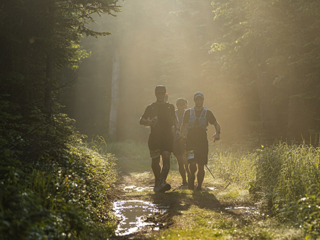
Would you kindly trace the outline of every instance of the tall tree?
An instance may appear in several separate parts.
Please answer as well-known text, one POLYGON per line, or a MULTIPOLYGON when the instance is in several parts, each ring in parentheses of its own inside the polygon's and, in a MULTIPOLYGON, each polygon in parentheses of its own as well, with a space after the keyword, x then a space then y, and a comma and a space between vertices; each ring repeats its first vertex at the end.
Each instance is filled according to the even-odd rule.
POLYGON ((113 138, 114 139, 116 139, 117 133, 117 127, 118 117, 117 119, 118 114, 119 102, 119 81, 120 67, 120 63, 118 51, 116 48, 114 52, 113 63, 112 71, 111 92, 111 107, 110 111, 109 128, 109 136, 113 138))
MULTIPOLYGON (((0 36, 1 46, 5 54, 0 56, 1 103, 10 106, 5 109, 8 117, 16 119, 11 124, 12 128, 8 130, 6 124, 1 125, 2 141, 5 147, 13 144, 16 148, 20 147, 25 153, 29 151, 32 157, 36 151, 41 155, 50 149, 50 146, 63 147, 65 139, 68 135, 66 131, 67 121, 59 112, 59 104, 56 99, 57 93, 62 86, 59 80, 59 75, 64 68, 75 69, 82 59, 87 56, 86 51, 80 48, 79 43, 82 36, 101 36, 109 34, 108 32, 99 32, 88 28, 88 24, 94 21, 93 16, 105 13, 110 14, 120 11, 116 0, 100 0, 96 1, 78 0, 64 0, 60 1, 44 0, 14 0, 12 1, 1 1, 0 6, 0 36)), ((28 159, 29 154, 21 154, 28 159)), ((2 119, 3 123, 8 120, 2 119)))
POLYGON ((319 92, 319 74, 316 54, 319 50, 319 28, 318 24, 320 12, 320 4, 316 1, 278 1, 274 0, 262 1, 243 0, 237 1, 232 0, 224 1, 215 0, 213 4, 215 21, 221 26, 221 32, 212 46, 214 52, 220 51, 228 75, 239 81, 244 80, 260 85, 260 105, 261 121, 266 132, 273 138, 281 136, 285 137, 289 136, 293 139, 301 139, 300 134, 307 138, 310 130, 319 131, 318 117, 319 113, 313 110, 308 114, 302 109, 315 109, 319 104, 319 100, 316 96, 319 92), (287 133, 279 131, 283 128, 287 133))

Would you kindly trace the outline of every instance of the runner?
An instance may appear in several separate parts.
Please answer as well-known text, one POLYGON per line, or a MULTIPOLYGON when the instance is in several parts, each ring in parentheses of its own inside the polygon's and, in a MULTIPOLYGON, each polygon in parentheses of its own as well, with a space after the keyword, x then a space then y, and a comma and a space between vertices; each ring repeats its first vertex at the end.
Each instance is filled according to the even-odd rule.
MULTIPOLYGON (((182 138, 179 131, 178 130, 176 135, 175 133, 173 147, 173 152, 177 160, 179 168, 179 171, 182 178, 182 185, 183 187, 187 187, 188 185, 186 177, 186 171, 188 174, 188 164, 186 159, 185 144, 185 139, 182 138)), ((177 120, 178 121, 177 126, 180 128, 182 124, 183 118, 184 113, 188 106, 188 101, 185 99, 179 98, 176 102, 176 106, 177 108, 175 112, 177 120)))
POLYGON ((203 107, 204 95, 200 92, 196 92, 194 95, 195 106, 187 110, 184 115, 182 126, 182 136, 185 137, 185 132, 187 129, 186 144, 186 150, 188 165, 190 173, 188 180, 188 189, 194 190, 195 173, 198 169, 197 178, 198 185, 196 190, 201 191, 201 188, 205 174, 204 169, 204 165, 206 165, 208 161, 208 150, 207 129, 208 123, 209 123, 215 126, 216 132, 213 136, 215 141, 220 139, 220 126, 216 119, 211 111, 203 107))
POLYGON ((155 181, 154 192, 159 192, 157 191, 164 192, 170 190, 171 188, 170 184, 166 183, 166 179, 170 168, 170 156, 172 151, 173 145, 173 133, 178 129, 176 126, 176 118, 173 105, 165 102, 166 90, 165 86, 161 85, 157 85, 155 89, 155 94, 157 101, 153 103, 146 108, 144 113, 140 119, 140 124, 146 126, 151 126, 151 132, 148 141, 148 146, 150 151, 150 155, 152 159, 152 169, 155 177, 155 181), (162 158, 162 167, 161 169, 160 162, 160 155, 162 158))

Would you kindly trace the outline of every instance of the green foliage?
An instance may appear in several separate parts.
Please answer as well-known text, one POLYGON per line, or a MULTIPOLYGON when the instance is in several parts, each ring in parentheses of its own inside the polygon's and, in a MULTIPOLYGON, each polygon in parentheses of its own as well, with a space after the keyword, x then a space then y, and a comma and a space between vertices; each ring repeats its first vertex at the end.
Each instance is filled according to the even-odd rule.
POLYGON ((115 182, 114 158, 111 154, 103 155, 93 150, 87 148, 85 144, 69 145, 63 157, 64 163, 62 165, 62 160, 58 161, 46 159, 46 165, 41 161, 34 162, 33 170, 29 170, 28 167, 23 167, 17 168, 9 166, 5 162, 1 161, 1 177, 0 181, 1 185, 0 191, 1 191, 0 207, 1 211, 0 219, 0 227, 3 239, 86 239, 90 236, 91 239, 99 239, 103 236, 104 237, 113 235, 115 225, 115 221, 109 211, 110 204, 108 200, 108 194, 110 187, 115 182))
POLYGON ((209 158, 209 167, 211 167, 211 163, 213 171, 215 176, 222 179, 227 182, 231 183, 235 183, 243 188, 248 189, 249 187, 249 183, 255 179, 256 174, 256 170, 254 166, 255 159, 255 155, 251 154, 247 154, 242 151, 235 152, 230 149, 222 150, 217 149, 213 153, 209 158))
POLYGON ((285 143, 280 143, 272 146, 263 148, 258 150, 258 156, 255 164, 257 173, 255 182, 252 185, 251 193, 260 193, 260 197, 267 203, 267 207, 272 210, 281 220, 291 222, 298 226, 301 225, 305 230, 307 235, 319 237, 319 227, 318 223, 319 219, 319 195, 320 175, 319 171, 320 159, 320 149, 307 145, 289 145, 285 143))
MULTIPOLYGON (((60 112, 61 105, 57 101, 58 92, 67 85, 60 81, 64 68, 75 69, 84 57, 88 56, 87 52, 78 45, 82 36, 106 36, 109 32, 98 32, 88 28, 88 23, 94 22, 92 16, 105 13, 113 15, 120 10, 116 0, 100 0, 96 1, 78 0, 65 1, 37 0, 14 0, 0 3, 0 81, 1 87, 0 96, 0 219, 1 239, 99 239, 113 234, 115 223, 109 212, 108 192, 115 179, 113 156, 109 154, 101 154, 81 143, 81 135, 74 130, 74 120, 60 112)), ((68 79, 68 84, 74 80, 68 79)))
POLYGON ((213 64, 219 64, 224 73, 224 79, 233 85, 237 86, 243 97, 240 106, 244 106, 253 101, 244 94, 254 97, 254 93, 259 94, 260 98, 253 99, 261 104, 253 114, 259 115, 266 131, 266 136, 272 139, 280 136, 293 139, 294 135, 299 138, 302 134, 309 138, 311 131, 319 132, 319 112, 315 109, 319 109, 319 61, 317 61, 320 49, 319 44, 319 25, 320 5, 318 1, 293 1, 289 0, 279 1, 269 0, 265 1, 259 0, 230 0, 224 1, 214 0, 212 4, 214 15, 214 21, 219 31, 213 38, 211 49, 212 55, 216 58, 212 59, 213 64), (276 121, 276 130, 271 130, 269 121, 276 121), (257 85, 256 89, 251 89, 253 85, 257 85), (304 116, 300 120, 299 113, 304 116), (266 94, 266 98, 260 97, 266 94), (301 113, 306 109, 306 113, 301 113))
MULTIPOLYGON (((96 37, 108 34, 107 32, 100 32, 89 29, 87 24, 93 22, 94 15, 105 13, 113 15, 120 10, 115 0, 85 1, 81 0, 63 1, 40 0, 20 1, 15 0, 1 3, 0 34, 0 49, 3 53, 0 57, 0 82, 1 86, 0 95, 1 108, 3 112, 0 117, 1 148, 13 148, 24 152, 20 157, 27 161, 38 159, 41 155, 52 154, 53 148, 58 149, 63 148, 65 141, 71 133, 67 128, 71 128, 71 120, 60 114, 61 105, 57 101, 58 92, 67 84, 62 84, 61 78, 62 72, 65 68, 75 69, 84 57, 88 56, 85 50, 80 48, 79 42, 84 35, 96 37)), ((68 84, 72 83, 73 79, 67 79, 68 84)))
POLYGON ((242 151, 220 150, 216 149, 212 155, 209 162, 209 167, 213 170, 215 178, 220 178, 227 182, 234 183, 238 185, 249 189, 249 192, 256 201, 260 202, 263 211, 272 211, 275 216, 282 221, 284 221, 304 229, 306 238, 316 239, 319 235, 320 207, 319 189, 320 183, 320 174, 319 170, 320 162, 320 149, 305 144, 299 145, 289 145, 286 143, 281 142, 267 147, 263 146, 252 153, 246 154, 242 151))
POLYGON ((320 208, 319 185, 313 185, 310 187, 314 187, 314 195, 307 195, 307 197, 302 198, 298 201, 299 209, 298 219, 302 222, 302 226, 306 233, 306 239, 315 239, 320 236, 320 208))

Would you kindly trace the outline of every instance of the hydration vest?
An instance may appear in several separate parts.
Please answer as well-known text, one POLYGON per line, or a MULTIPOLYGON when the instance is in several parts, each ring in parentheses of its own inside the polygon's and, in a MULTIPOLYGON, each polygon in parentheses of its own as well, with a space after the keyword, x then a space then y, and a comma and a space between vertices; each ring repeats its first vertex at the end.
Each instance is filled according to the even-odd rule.
POLYGON ((190 115, 189 122, 187 126, 187 128, 188 130, 192 128, 201 128, 205 130, 207 130, 207 124, 206 117, 207 109, 205 108, 204 107, 201 113, 199 118, 196 116, 194 107, 192 108, 190 108, 190 115))

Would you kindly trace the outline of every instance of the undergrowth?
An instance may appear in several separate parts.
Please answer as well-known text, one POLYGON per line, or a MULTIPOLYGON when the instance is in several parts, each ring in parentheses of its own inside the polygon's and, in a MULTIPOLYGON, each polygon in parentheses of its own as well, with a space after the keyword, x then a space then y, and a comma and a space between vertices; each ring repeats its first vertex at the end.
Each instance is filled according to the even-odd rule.
POLYGON ((227 149, 223 150, 216 148, 209 157, 208 166, 213 169, 215 177, 223 179, 226 182, 230 183, 234 183, 243 188, 248 189, 250 185, 250 182, 254 180, 256 175, 256 171, 254 166, 255 156, 242 151, 234 152, 227 149))
POLYGON ((291 222, 295 225, 304 229, 306 233, 306 238, 315 238, 320 237, 320 194, 319 196, 320 176, 319 168, 320 162, 320 148, 316 148, 312 146, 304 144, 300 145, 289 145, 285 143, 280 143, 272 146, 260 149, 257 154, 256 164, 256 173, 255 189, 254 193, 261 193, 267 205, 281 221, 291 222))
POLYGON ((17 160, 9 159, 16 164, 9 165, 1 159, 0 164, 0 225, 1 239, 102 239, 113 235, 116 222, 110 211, 110 204, 108 200, 108 194, 110 187, 116 180, 116 174, 114 170, 114 156, 100 151, 98 147, 90 148, 79 140, 68 145, 60 159, 49 157, 32 162, 32 167, 23 164, 17 160))
POLYGON ((215 148, 210 156, 209 165, 216 177, 222 179, 226 182, 237 185, 249 190, 252 198, 264 211, 268 211, 282 222, 289 223, 296 227, 304 229, 306 238, 316 238, 320 236, 320 149, 307 144, 297 145, 291 145, 281 142, 268 147, 262 146, 258 149, 249 152, 239 151, 233 151, 227 148, 215 148))

